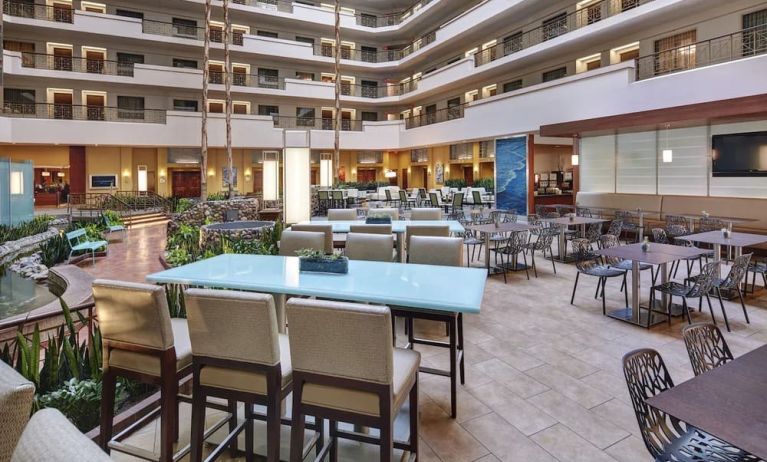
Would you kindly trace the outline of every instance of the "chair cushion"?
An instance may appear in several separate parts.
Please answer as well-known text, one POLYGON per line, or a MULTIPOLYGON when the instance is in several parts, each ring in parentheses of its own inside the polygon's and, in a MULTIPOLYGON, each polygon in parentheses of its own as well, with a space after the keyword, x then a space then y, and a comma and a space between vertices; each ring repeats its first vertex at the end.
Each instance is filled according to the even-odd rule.
POLYGON ((28 422, 34 398, 35 388, 33 383, 27 380, 4 362, 0 361, 0 423, 0 462, 9 460, 21 436, 25 426, 28 422))
MULTIPOLYGON (((378 395, 374 393, 316 384, 306 383, 303 389, 302 402, 306 404, 372 416, 378 416, 380 411, 379 406, 378 395)), ((420 353, 413 350, 395 348, 393 356, 393 380, 392 384, 393 392, 392 406, 393 418, 408 396, 410 390, 415 382, 420 364, 420 353)))
MULTIPOLYGON (((200 376, 200 384, 206 386, 214 387, 229 390, 253 393, 266 396, 267 390, 266 375, 261 373, 229 369, 229 368, 213 366, 206 366, 201 369, 200 376)), ((282 387, 286 386, 292 379, 292 369, 288 335, 279 335, 280 357, 280 363, 282 375, 282 387)))
MULTIPOLYGON (((109 366, 115 367, 159 377, 161 372, 159 356, 155 356, 132 351, 114 349, 110 351, 109 362, 109 366)), ((177 370, 180 370, 192 364, 192 353, 187 321, 184 319, 173 318, 171 322, 174 340, 174 344, 177 360, 177 370)))
POLYGON ((11 459, 11 462, 32 462, 47 461, 70 462, 107 462, 111 460, 96 444, 84 435, 57 409, 41 409, 33 415, 25 429, 11 459))

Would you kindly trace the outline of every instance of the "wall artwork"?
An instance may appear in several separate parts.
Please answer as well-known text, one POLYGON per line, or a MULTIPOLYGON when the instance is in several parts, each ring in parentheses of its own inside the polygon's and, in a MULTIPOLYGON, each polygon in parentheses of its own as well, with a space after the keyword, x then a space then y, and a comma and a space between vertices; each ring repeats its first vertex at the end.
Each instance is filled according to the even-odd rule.
POLYGON ((520 214, 527 214, 528 200, 527 173, 527 136, 496 140, 496 155, 495 160, 496 182, 496 205, 497 209, 515 210, 520 214))
POLYGON ((442 163, 438 162, 435 166, 435 183, 438 184, 444 184, 444 167, 442 163))
MULTIPOLYGON (((228 167, 222 167, 222 188, 227 189, 229 185, 230 172, 228 167)), ((233 180, 232 187, 236 189, 238 185, 237 182, 237 167, 232 167, 232 174, 233 180)))

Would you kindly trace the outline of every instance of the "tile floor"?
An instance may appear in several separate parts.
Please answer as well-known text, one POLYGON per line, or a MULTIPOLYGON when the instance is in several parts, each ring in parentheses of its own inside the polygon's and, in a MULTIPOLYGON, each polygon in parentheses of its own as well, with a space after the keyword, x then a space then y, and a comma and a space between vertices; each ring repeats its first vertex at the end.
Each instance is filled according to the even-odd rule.
MULTIPOLYGON (((678 319, 670 326, 663 324, 648 331, 602 316, 601 303, 593 298, 596 282, 582 277, 574 307, 568 303, 576 270, 572 265, 557 264, 557 274, 553 275, 550 264, 540 264, 538 279, 527 280, 523 271, 510 275, 507 285, 499 275, 488 280, 481 315, 466 317, 466 385, 459 389, 458 419, 449 419, 449 386, 446 378, 421 375, 420 460, 424 462, 484 462, 507 461, 552 462, 650 461, 637 427, 622 374, 621 357, 633 348, 650 347, 659 350, 668 364, 673 379, 678 383, 693 377, 681 335, 682 322, 678 319)), ((93 265, 83 262, 80 267, 99 277, 139 281, 147 274, 161 269, 157 257, 164 244, 165 226, 154 226, 131 231, 126 241, 112 243, 109 256, 93 265)), ((767 291, 762 290, 747 298, 751 323, 746 325, 739 305, 726 302, 733 332, 724 334, 734 354, 738 356, 767 342, 767 291)), ((377 460, 374 449, 348 444, 341 450, 341 459, 349 461, 377 460)), ((421 348, 424 364, 445 367, 447 359, 443 351, 432 348, 421 348)), ((624 301, 617 281, 610 281, 607 288, 608 306, 619 307, 624 301)), ((156 427, 149 426, 143 435, 136 435, 136 444, 152 446, 156 427)), ((182 408, 182 442, 187 440, 188 409, 182 408)), ((711 316, 706 311, 694 314, 694 320, 707 321, 711 316)), ((723 325, 721 313, 716 309, 717 320, 723 325)), ((643 287, 643 296, 647 298, 647 283, 643 287)), ((427 328, 437 336, 440 329, 427 328)), ((455 290, 460 290, 460 281, 456 281, 455 290)))

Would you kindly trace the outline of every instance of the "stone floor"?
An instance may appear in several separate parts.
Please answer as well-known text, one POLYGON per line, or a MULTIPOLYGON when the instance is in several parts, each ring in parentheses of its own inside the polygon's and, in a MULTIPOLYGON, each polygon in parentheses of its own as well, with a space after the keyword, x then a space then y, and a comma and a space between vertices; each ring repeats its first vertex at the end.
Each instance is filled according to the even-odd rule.
MULTIPOLYGON (((524 272, 510 274, 507 285, 499 275, 488 279, 481 315, 466 317, 466 385, 459 389, 458 419, 449 419, 449 384, 445 378, 421 375, 420 461, 464 462, 475 461, 593 462, 610 461, 631 462, 652 460, 644 447, 629 400, 621 369, 621 358, 627 352, 639 347, 652 347, 661 352, 676 383, 689 379, 692 373, 681 335, 682 322, 678 319, 670 326, 663 324, 648 331, 602 316, 601 302, 594 299, 595 281, 582 277, 574 305, 568 304, 576 271, 573 265, 557 264, 557 275, 553 274, 550 262, 540 260, 539 278, 527 280, 524 272)), ((112 243, 109 256, 92 265, 85 262, 80 267, 99 277, 141 281, 146 274, 161 270, 157 257, 164 244, 164 226, 132 230, 126 241, 112 243)), ((739 305, 726 302, 733 331, 724 334, 734 354, 739 356, 767 342, 767 291, 761 290, 747 299, 751 324, 746 324, 739 305)), ((348 443, 341 450, 341 460, 378 460, 372 448, 362 450, 348 443)), ((424 364, 445 367, 447 360, 444 350, 421 348, 424 364)), ((607 283, 608 308, 624 305, 617 280, 607 283)), ((134 438, 141 446, 156 444, 156 424, 134 438)), ((188 441, 188 409, 183 407, 181 442, 188 441)), ((709 321, 711 316, 706 311, 694 314, 694 320, 709 321)), ((717 321, 723 326, 721 312, 716 308, 717 321)), ((642 294, 647 299, 649 287, 645 282, 642 294)), ((456 281, 454 290, 460 290, 460 281, 456 281)))

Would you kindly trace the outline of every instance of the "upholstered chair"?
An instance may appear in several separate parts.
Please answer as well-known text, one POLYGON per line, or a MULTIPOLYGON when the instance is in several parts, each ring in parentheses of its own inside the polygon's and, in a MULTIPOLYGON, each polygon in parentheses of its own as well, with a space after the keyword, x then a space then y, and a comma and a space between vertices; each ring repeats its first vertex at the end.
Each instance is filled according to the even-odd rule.
MULTIPOLYGON (((178 437, 178 396, 179 380, 190 373, 192 360, 186 319, 171 319, 164 288, 160 286, 98 279, 93 282, 93 295, 101 332, 103 349, 103 372, 101 418, 101 447, 107 452, 112 438, 116 384, 117 377, 124 377, 150 384, 159 385, 161 394, 160 413, 161 417, 160 462, 169 462, 174 459, 173 444, 178 437)), ((135 455, 136 451, 124 443, 116 442, 119 451, 135 455)))
POLYGON ((293 415, 291 439, 291 462, 301 462, 305 416, 309 415, 330 421, 329 455, 332 462, 338 459, 338 437, 371 443, 371 436, 338 430, 338 421, 380 429, 380 461, 391 462, 394 447, 417 454, 418 436, 418 371, 420 364, 420 355, 417 351, 394 348, 392 344, 392 322, 389 308, 380 306, 294 298, 288 302, 287 310, 290 321, 290 347, 293 370, 293 415), (410 435, 408 443, 394 442, 393 422, 400 409, 409 398, 410 435))
POLYGON ((14 450, 30 417, 35 391, 34 385, 19 374, 4 362, 0 361, 0 423, 0 461, 6 462, 10 460, 14 450))
MULTIPOLYGON (((245 403, 245 444, 246 458, 251 459, 254 450, 253 419, 266 420, 267 432, 266 461, 279 462, 281 415, 281 404, 292 388, 292 372, 288 337, 280 332, 274 301, 272 295, 246 292, 204 289, 188 289, 185 294, 193 361, 193 396, 191 442, 191 462, 201 462, 205 427, 205 402, 210 397, 245 403), (266 406, 266 415, 254 413, 254 405, 266 406)), ((223 440, 237 442, 237 434, 244 429, 235 425, 230 428, 230 436, 223 440)))
POLYGON ((30 419, 23 432, 10 460, 12 462, 70 461, 89 462, 109 462, 113 460, 92 441, 82 433, 57 409, 48 408, 37 411, 30 419))
POLYGON ((386 235, 380 234, 368 234, 348 233, 345 254, 350 260, 360 260, 390 262, 393 260, 393 248, 394 240, 391 234, 386 235))
POLYGON ((328 221, 350 221, 358 219, 357 208, 351 209, 329 209, 327 212, 327 217, 328 221))
POLYGON ((374 214, 379 216, 384 215, 390 216, 392 220, 399 220, 399 212, 398 208, 373 208, 368 210, 368 215, 374 214))
POLYGON ((392 235, 392 225, 384 224, 359 224, 357 225, 350 225, 350 233, 378 234, 392 235))
POLYGON ((411 237, 415 236, 423 236, 446 237, 450 235, 449 225, 409 225, 406 229, 406 247, 409 253, 411 237))
POLYGON ((296 230, 292 229, 284 231, 281 236, 279 254, 282 256, 296 256, 296 252, 303 249, 310 249, 322 251, 326 250, 326 233, 319 231, 302 231, 296 230))
POLYGON ((324 247, 320 248, 327 254, 333 254, 333 234, 332 225, 328 224, 308 224, 300 225, 296 224, 291 226, 290 230, 300 232, 317 232, 324 233, 324 247))
POLYGON ((414 208, 411 213, 411 221, 437 220, 442 220, 442 210, 438 208, 414 208))

